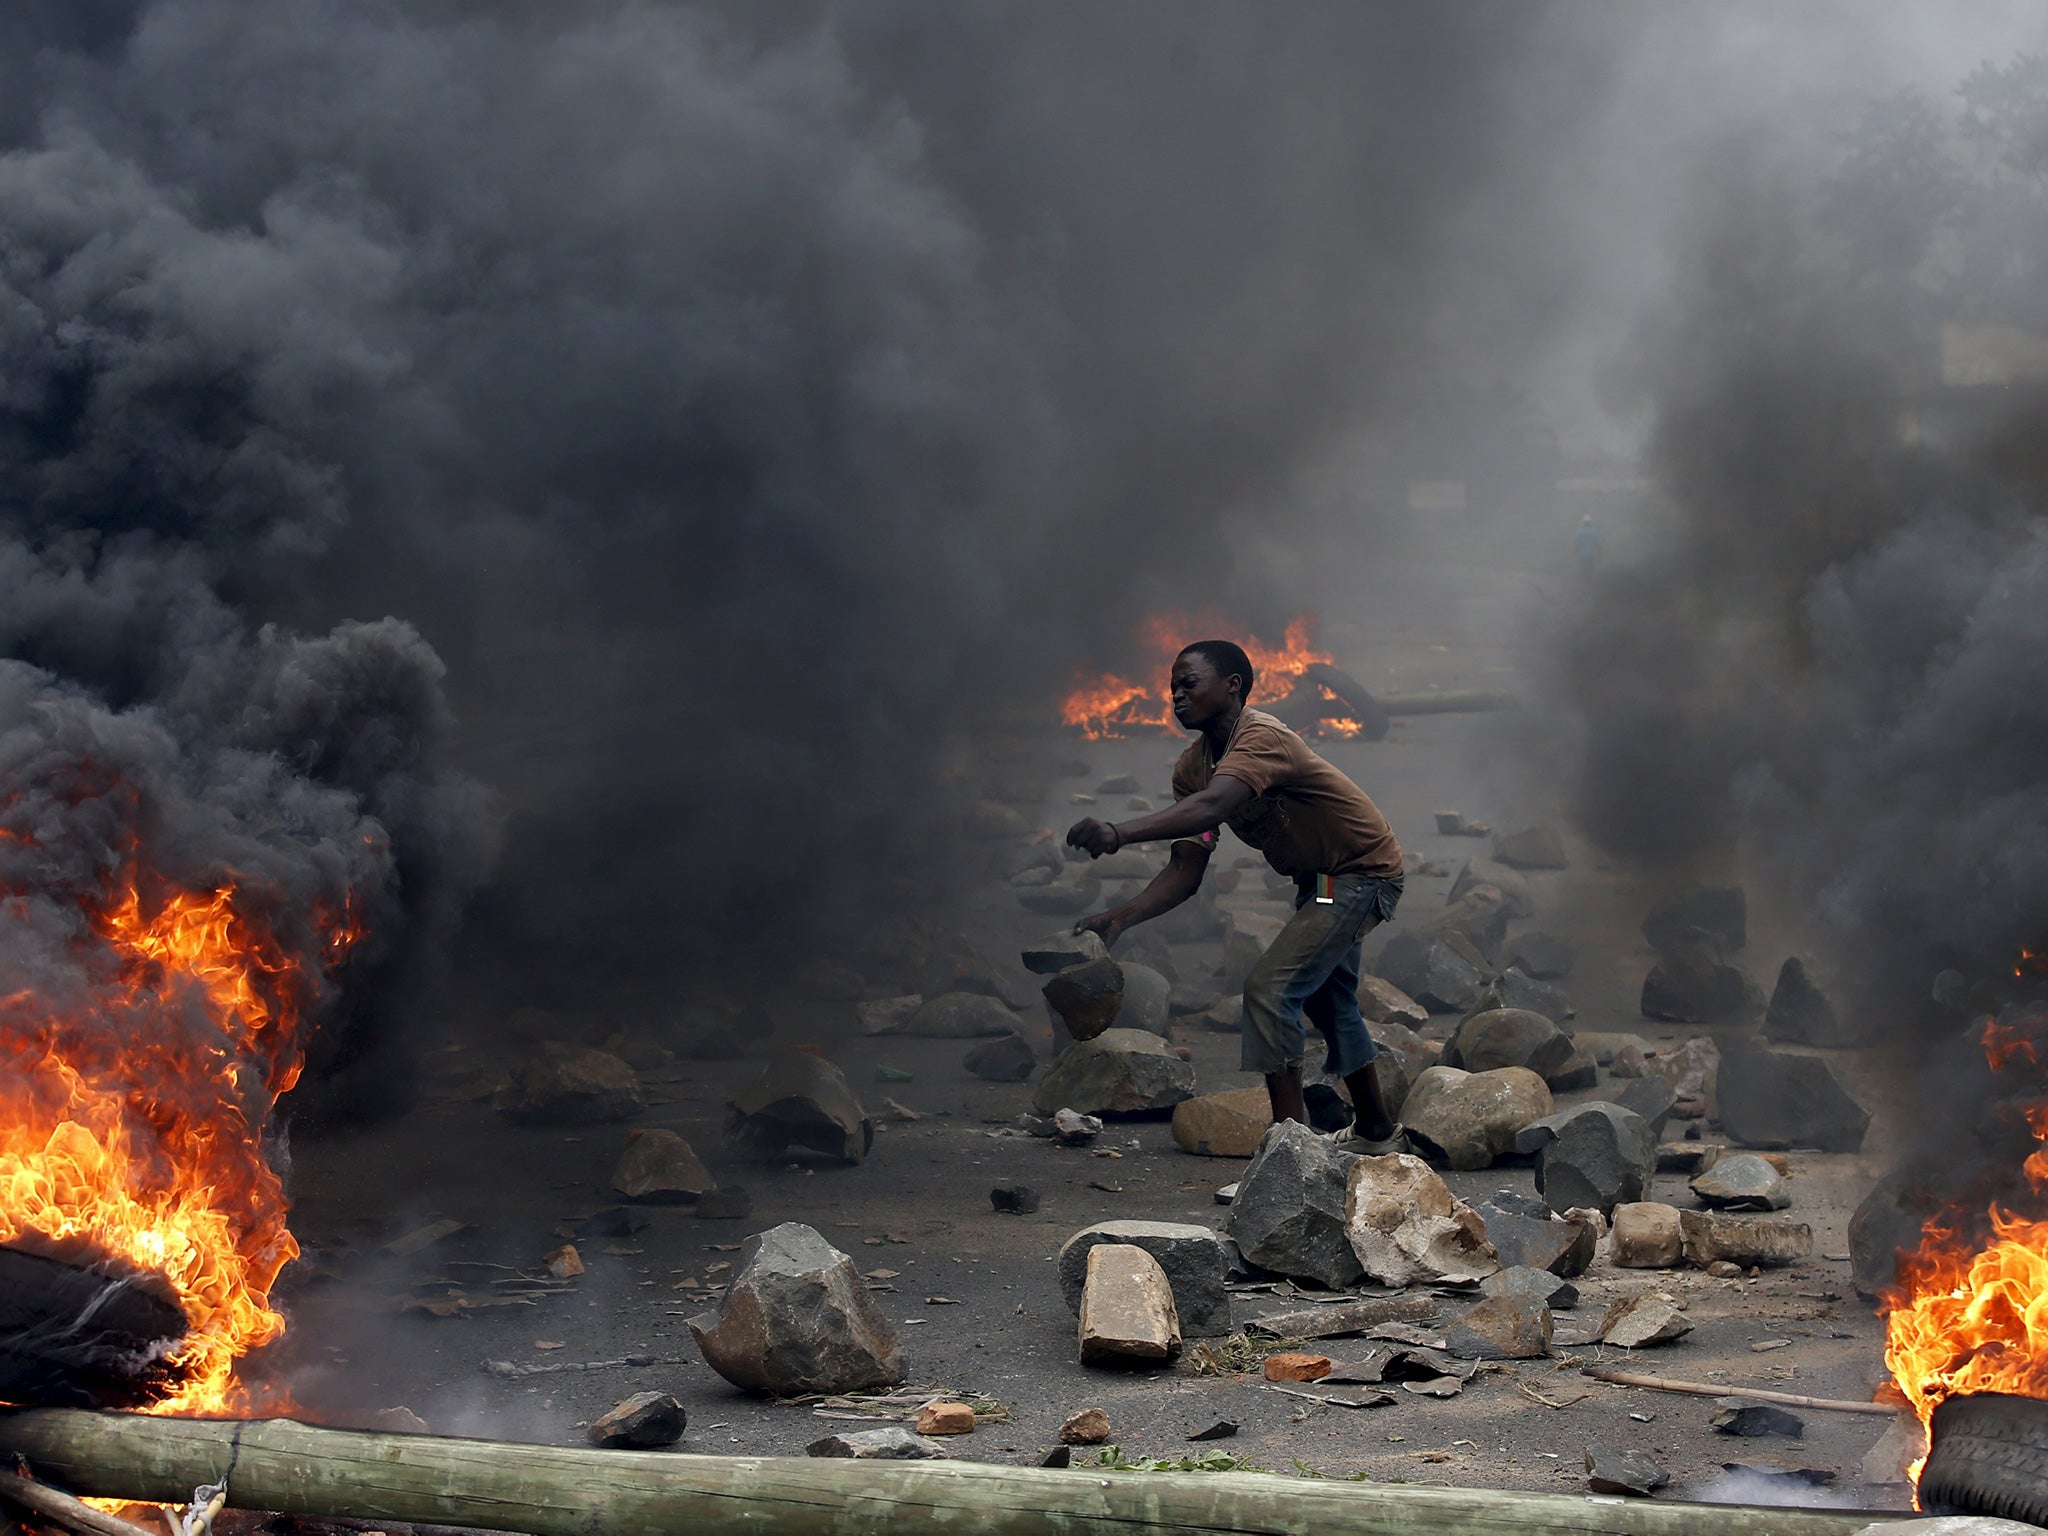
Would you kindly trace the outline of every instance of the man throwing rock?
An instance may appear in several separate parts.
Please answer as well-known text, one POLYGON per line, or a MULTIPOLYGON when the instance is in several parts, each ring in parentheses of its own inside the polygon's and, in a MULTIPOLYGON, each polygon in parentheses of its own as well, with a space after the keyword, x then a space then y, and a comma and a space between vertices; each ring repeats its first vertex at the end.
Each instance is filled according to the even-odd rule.
POLYGON ((1392 916, 1403 889, 1402 851, 1388 823, 1369 797, 1276 717, 1246 706, 1256 675, 1242 647, 1227 640, 1203 640, 1187 646, 1176 659, 1169 677, 1176 723, 1199 734, 1174 766, 1174 806, 1118 824, 1087 818, 1071 828, 1065 841, 1097 858, 1136 843, 1170 841, 1169 864, 1134 900, 1076 923, 1112 945, 1125 930, 1176 907, 1197 892, 1224 824, 1297 884, 1296 912, 1249 974, 1243 999, 1242 1067, 1264 1075, 1274 1118, 1307 1122, 1302 1073, 1308 1019, 1328 1045, 1324 1071, 1344 1077, 1354 1108, 1354 1124, 1338 1138, 1342 1150, 1376 1155, 1404 1149, 1404 1140, 1388 1113, 1371 1063, 1378 1052, 1356 1005, 1363 935, 1392 916))

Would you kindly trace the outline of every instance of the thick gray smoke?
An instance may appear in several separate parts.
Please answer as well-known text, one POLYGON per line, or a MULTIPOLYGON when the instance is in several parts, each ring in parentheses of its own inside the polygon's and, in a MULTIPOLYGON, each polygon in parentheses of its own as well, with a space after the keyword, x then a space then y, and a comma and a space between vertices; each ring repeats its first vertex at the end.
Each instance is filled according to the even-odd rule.
POLYGON ((1550 240, 1555 154, 1606 68, 1597 28, 1527 5, 948 4, 732 5, 43 0, 0 21, 0 232, 6 651, 108 711, 150 711, 178 741, 270 754, 305 781, 346 791, 391 834, 393 899, 446 916, 480 871, 479 804, 450 762, 439 656, 464 764, 504 796, 504 859, 472 909, 467 951, 513 1002, 670 997, 709 960, 796 954, 944 842, 953 823, 934 770, 949 736, 990 711, 1040 718, 1071 664, 1125 637, 1146 602, 1263 602, 1223 530, 1287 538, 1271 497, 1308 451, 1443 368, 1442 325, 1484 321, 1488 367, 1504 369, 1537 340, 1564 269, 1550 240))
POLYGON ((1748 875, 1753 893, 1791 913, 1878 1018, 1931 1014, 1930 985, 1944 967, 1993 978, 2048 934, 2048 488, 2039 448, 2044 399, 1986 356, 2012 357, 2042 325, 2042 70, 2025 59, 1973 74, 1959 97, 1888 99, 1836 124, 1825 165, 1797 164, 1754 137, 1722 142, 1702 156, 1670 307, 1641 337, 1633 379, 1655 408, 1650 464, 1666 508, 1643 557, 1609 569, 1575 612, 1556 682, 1584 721, 1574 784, 1576 817, 1608 850, 1671 877, 1748 875))

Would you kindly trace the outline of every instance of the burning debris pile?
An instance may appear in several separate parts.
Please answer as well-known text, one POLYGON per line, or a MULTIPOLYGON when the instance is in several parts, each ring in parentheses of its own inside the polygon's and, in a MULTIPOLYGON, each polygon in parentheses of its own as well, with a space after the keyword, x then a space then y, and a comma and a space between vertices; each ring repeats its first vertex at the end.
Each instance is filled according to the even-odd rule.
MULTIPOLYGON (((1315 618, 1303 615, 1288 622, 1282 646, 1267 646, 1247 634, 1242 644, 1258 675, 1257 703, 1309 738, 1383 740, 1396 716, 1497 710, 1513 705, 1506 694, 1476 690, 1448 691, 1380 698, 1335 664, 1333 655, 1314 644, 1315 618)), ((1207 619, 1153 614, 1142 625, 1140 647, 1146 654, 1146 665, 1135 670, 1154 679, 1143 683, 1112 672, 1083 669, 1059 709, 1060 721, 1083 738, 1093 740, 1176 732, 1162 680, 1182 647, 1209 634, 1241 634, 1239 627, 1207 619)))

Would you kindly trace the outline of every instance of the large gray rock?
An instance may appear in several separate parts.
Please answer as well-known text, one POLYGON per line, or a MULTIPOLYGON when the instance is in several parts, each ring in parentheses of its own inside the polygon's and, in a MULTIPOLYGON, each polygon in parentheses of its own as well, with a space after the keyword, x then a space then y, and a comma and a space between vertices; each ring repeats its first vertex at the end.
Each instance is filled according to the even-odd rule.
POLYGON ((1242 1178, 1227 1221, 1227 1232, 1248 1262, 1276 1273, 1338 1289, 1356 1285, 1364 1272, 1346 1233, 1345 1214, 1348 1174, 1356 1158, 1336 1150, 1328 1140, 1296 1121, 1283 1121, 1272 1126, 1242 1178))
POLYGON ((1502 953, 1506 964, 1539 981, 1553 981, 1567 977, 1575 966, 1578 955, 1575 945, 1542 931, 1532 931, 1512 937, 1502 953))
POLYGON ((1597 1252, 1598 1235, 1589 1218, 1567 1220, 1550 1211, 1542 1201, 1501 1190, 1473 1207, 1485 1226, 1487 1238, 1504 1266, 1542 1270, 1567 1279, 1585 1272, 1597 1252))
POLYGON ((1466 1016, 1443 1047, 1440 1064, 1476 1073, 1511 1066, 1526 1068, 1548 1079, 1572 1058, 1574 1047, 1570 1037, 1545 1016, 1522 1009, 1498 1008, 1466 1016))
POLYGON ((1077 965, 1108 957, 1108 951, 1099 935, 1091 931, 1077 934, 1062 930, 1025 947, 1021 952, 1021 962, 1027 970, 1038 974, 1053 975, 1077 965))
POLYGON ((1786 1179, 1765 1159, 1753 1153, 1740 1153, 1721 1157, 1689 1181, 1689 1188, 1697 1200, 1709 1207, 1734 1210, 1773 1210, 1788 1207, 1791 1201, 1786 1179))
POLYGON ((1764 1004, 1760 990, 1742 969, 1726 962, 1717 946, 1701 937, 1677 942, 1664 949, 1643 982, 1639 1008, 1644 1017, 1661 1021, 1717 1023, 1754 1021, 1762 1015, 1764 1004))
POLYGON ((878 1429, 835 1433, 810 1443, 806 1448, 806 1455, 812 1457, 866 1459, 947 1459, 947 1453, 938 1443, 901 1425, 889 1425, 878 1429))
POLYGON ((889 1033, 923 1037, 960 1039, 994 1037, 1014 1031, 1018 1021, 1015 1012, 999 998, 978 992, 955 991, 927 997, 917 1010, 889 1033))
POLYGON ((509 1081, 494 1094, 493 1105, 507 1119, 520 1124, 575 1125, 613 1122, 635 1116, 645 1107, 638 1076, 625 1061, 604 1051, 550 1042, 512 1070, 509 1081))
POLYGON ((1424 1070, 1439 1063, 1442 1044, 1426 1040, 1406 1024, 1389 1020, 1370 1024, 1369 1031, 1380 1053, 1397 1056, 1403 1067, 1407 1084, 1411 1086, 1424 1070))
POLYGON ((1675 1106, 1677 1095, 1671 1083, 1665 1077, 1651 1074, 1632 1079, 1611 1101, 1642 1118, 1650 1127, 1653 1135, 1661 1138, 1675 1106))
POLYGON ((1728 1137, 1746 1146, 1767 1148, 1810 1147, 1829 1152, 1858 1152, 1871 1117, 1844 1089, 1825 1060, 1757 1047, 1731 1047, 1720 1062, 1717 1096, 1722 1125, 1728 1137))
POLYGON ((671 1204, 694 1200, 717 1185, 686 1140, 676 1131, 658 1128, 641 1128, 629 1131, 625 1148, 612 1176, 613 1188, 627 1200, 655 1204, 671 1204))
POLYGON ((1042 992, 1048 1006, 1075 1040, 1091 1040, 1116 1024, 1123 1005, 1126 982, 1126 970, 1119 962, 1105 957, 1063 970, 1044 983, 1042 992))
POLYGON ((1482 995, 1481 1005, 1491 1004, 1501 1007, 1522 1009, 1537 1013, 1552 1020, 1569 1033, 1566 1022, 1574 1016, 1576 1010, 1562 989, 1534 979, 1515 966, 1509 964, 1487 987, 1482 995))
POLYGON ((1490 965, 1497 962, 1506 936, 1509 918, 1504 899, 1498 888, 1487 884, 1477 884, 1423 926, 1424 933, 1458 933, 1468 939, 1490 965))
POLYGON ((1880 1181, 1860 1203, 1852 1216, 1848 1232, 1853 1282, 1859 1294, 1873 1299, 1896 1281, 1899 1251, 1913 1252, 1919 1246, 1926 1219, 1952 1202, 1942 1181, 1912 1167, 1893 1172, 1880 1181))
POLYGON ((1662 953, 1689 939, 1694 930, 1704 931, 1724 952, 1740 951, 1746 944, 1746 897, 1740 887, 1696 887, 1673 895, 1655 905, 1641 927, 1650 946, 1662 953))
POLYGON ((1376 963, 1376 972, 1432 1013, 1463 1013, 1476 1003, 1488 977, 1481 963, 1462 952, 1442 935, 1405 930, 1396 934, 1381 952, 1376 963))
POLYGON ((1656 1136, 1643 1118, 1617 1105, 1596 1100, 1533 1122, 1516 1136, 1516 1151, 1536 1154, 1535 1184, 1548 1206, 1561 1213, 1575 1207, 1589 1207, 1609 1217, 1618 1203, 1642 1201, 1651 1187, 1656 1165, 1656 1136))
POLYGON ((675 1444, 681 1439, 687 1425, 687 1414, 680 1402, 669 1393, 649 1391, 629 1396, 590 1424, 586 1437, 593 1446, 608 1449, 655 1449, 675 1444))
POLYGON ((1048 1116, 1064 1106, 1089 1114, 1129 1113, 1168 1108, 1195 1094, 1194 1067, 1179 1058, 1161 1037, 1141 1030, 1113 1028, 1090 1040, 1079 1042, 1064 1052, 1040 1079, 1032 1099, 1037 1113, 1048 1116))
POLYGON ((1088 1252, 1103 1243, 1140 1247, 1157 1261, 1171 1289, 1182 1333, 1188 1337, 1225 1336, 1231 1332, 1230 1297, 1225 1283, 1236 1259, 1230 1244, 1220 1232, 1199 1225, 1136 1220, 1103 1221, 1073 1234, 1060 1249, 1056 1265, 1058 1283, 1068 1310, 1079 1313, 1086 1278, 1088 1252))
POLYGON ((1472 1074, 1456 1068, 1434 1066, 1424 1071, 1410 1087, 1400 1118, 1403 1127, 1424 1152, 1440 1158, 1454 1169, 1468 1170, 1486 1167, 1513 1149, 1516 1133, 1554 1108, 1550 1090, 1538 1074, 1514 1066, 1472 1074))
POLYGON ((1810 1226, 1777 1218, 1733 1212, 1682 1210, 1680 1216, 1686 1261, 1700 1267, 1723 1259, 1744 1266, 1776 1267, 1798 1262, 1811 1255, 1813 1240, 1810 1226))
POLYGON ((809 1226, 787 1222, 745 1240, 742 1265, 716 1312, 691 1319, 688 1325, 707 1363, 721 1376, 744 1390, 776 1396, 846 1392, 901 1383, 903 1370, 895 1333, 850 1259, 809 1226))
POLYGON ((1493 856, 1496 862, 1518 869, 1552 870, 1566 868, 1568 862, 1562 839, 1554 829, 1539 826, 1512 833, 1495 834, 1493 856))
POLYGON ((971 1074, 986 1081, 1007 1082, 1026 1081, 1037 1066, 1036 1054, 1030 1042, 1021 1035, 1014 1033, 990 1039, 972 1048, 963 1059, 962 1066, 971 1074))
POLYGON ((771 1060, 731 1097, 725 1131, 726 1147, 737 1155, 763 1161, 779 1161, 793 1145, 852 1162, 860 1162, 872 1146, 873 1126, 837 1066, 809 1052, 788 1051, 771 1060))
POLYGON ((1554 1326, 1548 1306, 1530 1296, 1512 1293, 1489 1297, 1475 1304, 1444 1330, 1447 1352, 1461 1359, 1534 1359, 1548 1355, 1554 1326))
POLYGON ((1268 1091, 1262 1085, 1194 1097, 1181 1102, 1173 1109, 1172 1132, 1176 1145, 1188 1153, 1203 1156, 1249 1158, 1254 1155, 1273 1119, 1268 1091))
POLYGON ((1357 991, 1357 999, 1362 1016, 1371 1025, 1398 1024, 1412 1030, 1428 1024, 1430 1012, 1400 989, 1383 978, 1362 973, 1357 991))
POLYGON ((1822 1047, 1852 1046, 1864 1043, 1866 1032, 1840 1017, 1832 1003, 1813 978, 1802 958, 1790 956, 1782 965, 1765 1014, 1765 1032, 1770 1038, 1789 1044, 1822 1047))
POLYGON ((1535 914, 1536 905, 1527 879, 1502 866, 1481 872, 1471 861, 1466 861, 1459 869, 1446 895, 1446 906, 1454 905, 1480 886, 1490 886, 1499 892, 1506 915, 1511 919, 1525 919, 1535 914))
POLYGON ((1170 1002, 1172 987, 1164 975, 1148 965, 1131 962, 1124 965, 1124 989, 1121 1008, 1116 1018, 1117 1027, 1143 1030, 1165 1038, 1169 1035, 1171 1020, 1170 1002))
POLYGON ((1352 1247, 1368 1276, 1384 1285, 1403 1287, 1416 1283, 1467 1283, 1494 1274, 1501 1266, 1479 1215, 1452 1194, 1445 1182, 1417 1156, 1396 1154, 1358 1158, 1349 1169, 1346 1198, 1346 1227, 1352 1247))

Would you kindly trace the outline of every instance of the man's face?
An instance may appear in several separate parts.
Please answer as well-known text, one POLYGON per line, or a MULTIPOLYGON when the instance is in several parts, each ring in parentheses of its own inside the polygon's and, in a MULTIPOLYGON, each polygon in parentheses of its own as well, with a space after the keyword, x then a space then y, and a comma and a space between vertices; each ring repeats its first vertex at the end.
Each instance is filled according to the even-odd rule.
POLYGON ((1231 681, 1219 675, 1214 665, 1201 654, 1189 654, 1176 659, 1170 674, 1171 703, 1175 720, 1183 729, 1198 730, 1224 715, 1237 696, 1238 690, 1231 681))

